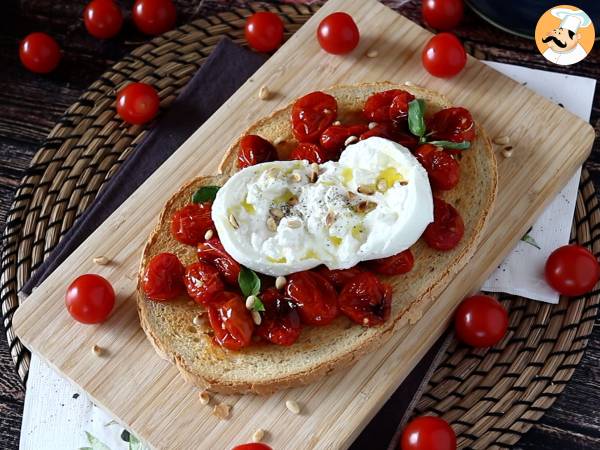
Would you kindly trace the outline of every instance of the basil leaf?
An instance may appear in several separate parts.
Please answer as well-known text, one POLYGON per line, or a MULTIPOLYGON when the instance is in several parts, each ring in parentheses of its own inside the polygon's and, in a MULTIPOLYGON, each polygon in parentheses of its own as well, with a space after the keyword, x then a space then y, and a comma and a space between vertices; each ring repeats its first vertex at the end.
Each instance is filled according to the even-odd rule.
POLYGON ((436 146, 442 147, 447 149, 451 149, 464 150, 470 148, 471 143, 468 141, 457 142, 447 141, 442 140, 440 141, 431 141, 427 143, 429 143, 436 146))
POLYGON ((192 196, 192 203, 201 203, 210 201, 210 202, 214 201, 217 193, 220 188, 219 186, 203 186, 196 191, 192 196))
POLYGON ((424 100, 420 99, 416 99, 409 102, 408 107, 408 120, 409 130, 416 136, 420 137, 424 136, 426 130, 425 125, 424 116, 425 108, 425 104, 424 100))
POLYGON ((261 281, 257 274, 253 271, 245 267, 242 267, 239 274, 238 279, 238 283, 245 298, 251 295, 257 295, 260 291, 261 285, 261 281))
POLYGON ((263 312, 265 311, 265 307, 261 299, 257 296, 256 295, 252 309, 255 311, 259 312, 263 312))
POLYGON ((535 239, 527 233, 521 238, 521 241, 523 241, 535 247, 540 250, 541 250, 541 248, 535 239))

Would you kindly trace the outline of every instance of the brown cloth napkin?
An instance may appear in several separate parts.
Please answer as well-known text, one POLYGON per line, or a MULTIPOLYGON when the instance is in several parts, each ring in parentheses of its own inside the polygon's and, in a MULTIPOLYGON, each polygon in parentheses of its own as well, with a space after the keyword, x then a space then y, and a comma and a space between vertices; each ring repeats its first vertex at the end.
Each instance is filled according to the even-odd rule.
MULTIPOLYGON (((266 61, 266 57, 241 48, 227 39, 223 39, 168 109, 159 117, 131 155, 122 165, 90 207, 75 223, 46 260, 36 271, 21 291, 27 295, 39 284, 107 218, 116 209, 199 127, 257 70, 266 61)), ((413 398, 436 356, 440 343, 438 342, 429 352, 400 386, 351 447, 353 449, 386 449, 390 444, 413 398)))

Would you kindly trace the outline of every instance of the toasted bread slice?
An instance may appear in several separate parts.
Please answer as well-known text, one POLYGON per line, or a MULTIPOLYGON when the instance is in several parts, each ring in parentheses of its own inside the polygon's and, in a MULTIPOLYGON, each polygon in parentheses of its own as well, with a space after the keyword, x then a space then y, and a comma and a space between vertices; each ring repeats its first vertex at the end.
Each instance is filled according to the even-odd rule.
MULTIPOLYGON (((375 348, 390 337, 396 329, 418 319, 450 281, 453 275, 465 265, 474 252, 481 237, 495 197, 497 180, 496 164, 489 139, 478 125, 477 135, 472 147, 464 152, 461 161, 461 180, 456 188, 443 194, 444 198, 459 210, 465 223, 465 234, 460 244, 449 252, 433 251, 420 240, 411 248, 415 258, 415 265, 411 273, 387 279, 394 287, 391 317, 384 325, 370 328, 358 326, 345 317, 340 317, 330 325, 322 327, 305 327, 297 343, 288 347, 258 343, 236 353, 212 344, 208 324, 197 326, 192 323, 202 308, 185 297, 162 303, 146 299, 138 281, 138 309, 142 327, 158 353, 175 364, 184 378, 194 385, 224 393, 248 393, 267 394, 279 389, 306 384, 351 363, 364 353, 375 348)), ((195 248, 181 244, 173 239, 169 230, 169 219, 174 212, 189 202, 193 192, 203 185, 222 185, 235 170, 240 141, 232 145, 222 161, 219 175, 193 179, 181 188, 166 204, 144 250, 140 270, 140 279, 149 260, 160 252, 176 253, 185 265, 196 261, 195 248)), ((336 97, 338 104, 338 116, 342 123, 360 113, 365 101, 372 93, 394 88, 404 89, 426 100, 427 115, 449 106, 449 102, 441 95, 418 87, 388 83, 374 83, 333 87, 325 91, 336 97)), ((283 159, 295 145, 290 123, 291 105, 257 122, 246 130, 245 134, 257 134, 272 142, 281 142, 276 146, 283 159)))

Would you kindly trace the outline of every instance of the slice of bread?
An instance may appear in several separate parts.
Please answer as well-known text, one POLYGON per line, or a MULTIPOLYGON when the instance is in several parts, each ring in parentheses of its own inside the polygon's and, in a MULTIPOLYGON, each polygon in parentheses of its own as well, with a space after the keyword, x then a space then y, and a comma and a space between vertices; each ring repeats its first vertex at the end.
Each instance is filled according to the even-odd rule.
MULTIPOLYGON (((465 223, 465 234, 460 244, 449 252, 433 251, 420 240, 411 248, 415 258, 415 267, 408 274, 387 278, 394 288, 391 317, 383 326, 368 328, 361 327, 342 316, 326 327, 305 327, 297 343, 289 347, 258 343, 235 353, 212 344, 208 324, 194 326, 193 319, 203 310, 186 297, 161 303, 146 299, 138 280, 137 301, 141 325, 158 353, 175 364, 184 378, 194 385, 224 393, 249 393, 266 394, 279 389, 306 384, 351 363, 389 338, 396 329, 418 319, 445 287, 456 272, 463 268, 474 252, 481 237, 495 197, 497 180, 496 163, 489 139, 478 125, 477 136, 471 148, 463 152, 460 184, 442 196, 459 210, 465 223)), ((182 187, 166 204, 143 252, 139 276, 140 281, 148 261, 159 252, 173 252, 187 265, 196 260, 195 248, 178 243, 171 235, 169 228, 170 216, 179 208, 190 202, 191 195, 200 187, 206 185, 222 185, 235 170, 240 141, 233 144, 224 157, 218 175, 193 179, 182 187)), ((338 118, 344 123, 359 114, 366 100, 372 93, 395 88, 404 89, 426 101, 427 115, 451 105, 443 96, 419 87, 386 83, 337 86, 325 90, 338 100, 338 118)), ((291 131, 290 105, 253 124, 244 134, 257 134, 272 142, 280 142, 277 146, 280 157, 285 158, 296 144, 291 131)))

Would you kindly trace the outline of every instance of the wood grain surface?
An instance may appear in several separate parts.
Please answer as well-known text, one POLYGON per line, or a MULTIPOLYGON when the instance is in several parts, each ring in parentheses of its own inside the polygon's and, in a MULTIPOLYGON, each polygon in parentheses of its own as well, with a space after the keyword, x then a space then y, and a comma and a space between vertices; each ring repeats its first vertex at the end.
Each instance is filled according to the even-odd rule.
MULTIPOLYGON (((83 2, 32 1, 8 2, 0 18, 0 62, 3 68, 0 74, 0 222, 2 225, 13 192, 32 154, 64 109, 109 65, 144 39, 128 27, 119 39, 108 43, 98 43, 85 34, 79 19, 83 2), (15 51, 18 39, 28 32, 37 29, 53 32, 65 50, 65 59, 58 72, 48 77, 40 77, 26 72, 20 67, 15 51)), ((597 448, 600 443, 600 420, 597 414, 597 406, 600 402, 600 332, 595 331, 584 359, 561 398, 536 426, 518 443, 518 448, 545 449, 574 448, 597 448)), ((534 50, 531 41, 513 37, 493 29, 480 19, 468 14, 458 33, 472 53, 477 57, 599 78, 600 62, 598 47, 584 62, 570 68, 551 66, 534 50)), ((11 362, 3 342, 0 346, 0 365, 2 371, 0 385, 0 448, 15 448, 18 441, 18 431, 23 395, 11 366, 11 362)), ((186 2, 179 1, 180 22, 220 9, 226 9, 235 3, 226 1, 186 2)), ((390 2, 410 18, 419 22, 418 1, 407 2, 390 2)), ((598 181, 600 169, 598 153, 594 153, 586 165, 598 181)), ((592 121, 598 131, 600 94, 596 93, 592 121)), ((132 2, 124 2, 127 7, 132 2)))

